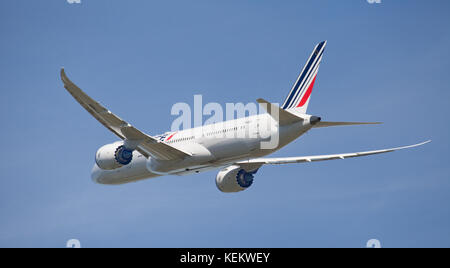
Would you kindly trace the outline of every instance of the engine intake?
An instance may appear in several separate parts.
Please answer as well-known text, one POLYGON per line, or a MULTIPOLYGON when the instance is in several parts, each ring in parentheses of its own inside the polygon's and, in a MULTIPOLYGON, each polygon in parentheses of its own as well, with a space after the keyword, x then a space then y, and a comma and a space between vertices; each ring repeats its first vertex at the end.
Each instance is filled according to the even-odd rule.
POLYGON ((236 176, 237 183, 243 188, 247 188, 250 187, 253 183, 254 175, 256 172, 256 171, 252 173, 248 172, 247 173, 244 169, 240 169, 236 176))
POLYGON ((116 143, 105 145, 100 148, 96 153, 95 161, 98 167, 104 170, 113 170, 129 164, 130 164, 133 158, 133 150, 127 149, 123 144, 123 142, 116 142, 116 143))
POLYGON ((117 148, 115 152, 115 160, 119 163, 123 165, 125 165, 129 164, 132 160, 133 155, 133 151, 131 150, 129 150, 122 145, 118 147, 117 148))
POLYGON ((216 185, 220 191, 227 193, 239 192, 245 190, 250 187, 253 183, 254 179, 254 174, 257 174, 258 169, 251 171, 247 171, 243 169, 239 166, 231 166, 221 170, 218 174, 216 178, 216 185))

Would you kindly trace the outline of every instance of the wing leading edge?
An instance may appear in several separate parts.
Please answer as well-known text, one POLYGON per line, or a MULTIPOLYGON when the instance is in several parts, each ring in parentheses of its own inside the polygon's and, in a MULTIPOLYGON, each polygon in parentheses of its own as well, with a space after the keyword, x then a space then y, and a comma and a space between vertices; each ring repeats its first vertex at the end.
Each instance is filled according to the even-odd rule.
POLYGON ((320 161, 331 160, 342 159, 372 155, 391 152, 404 149, 417 147, 428 143, 432 141, 430 140, 424 142, 408 146, 386 149, 370 151, 350 153, 338 154, 329 155, 307 156, 298 157, 276 158, 261 158, 251 159, 247 161, 238 162, 237 165, 245 165, 252 164, 259 165, 269 164, 273 165, 284 164, 299 163, 320 161))
POLYGON ((108 129, 123 140, 128 139, 138 143, 137 150, 142 154, 147 157, 151 156, 158 159, 165 160, 171 160, 182 159, 192 155, 175 148, 148 135, 135 128, 131 125, 114 114, 99 103, 91 98, 72 82, 65 73, 64 68, 61 68, 61 78, 67 91, 95 118, 108 129))

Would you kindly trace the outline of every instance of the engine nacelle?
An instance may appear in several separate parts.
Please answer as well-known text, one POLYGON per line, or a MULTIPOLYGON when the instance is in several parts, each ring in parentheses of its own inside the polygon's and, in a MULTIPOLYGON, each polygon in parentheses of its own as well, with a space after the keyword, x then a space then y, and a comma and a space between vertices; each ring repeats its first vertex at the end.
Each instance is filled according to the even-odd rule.
POLYGON ((226 193, 230 193, 239 192, 245 190, 250 187, 253 183, 254 175, 257 173, 258 169, 251 171, 247 171, 238 166, 231 166, 221 170, 216 177, 216 184, 219 190, 226 193))
POLYGON ((116 143, 105 145, 100 148, 96 153, 95 161, 98 167, 104 170, 111 170, 116 169, 129 164, 132 160, 133 156, 133 150, 130 150, 124 147, 123 142, 116 142, 116 143))

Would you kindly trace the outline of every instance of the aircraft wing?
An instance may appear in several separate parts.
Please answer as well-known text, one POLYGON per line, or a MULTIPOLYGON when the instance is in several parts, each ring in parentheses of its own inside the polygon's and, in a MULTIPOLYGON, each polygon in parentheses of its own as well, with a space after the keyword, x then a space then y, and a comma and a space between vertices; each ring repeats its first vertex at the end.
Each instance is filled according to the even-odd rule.
POLYGON ((151 156, 158 159, 165 160, 170 160, 181 159, 187 156, 190 156, 190 154, 175 148, 155 138, 140 131, 125 121, 121 119, 99 103, 91 98, 72 82, 66 75, 64 69, 61 69, 61 78, 67 91, 95 118, 103 125, 119 137, 124 140, 126 139, 138 142, 137 150, 142 154, 147 157, 151 156))
POLYGON ((250 165, 248 164, 256 165, 260 165, 269 164, 273 165, 284 164, 299 163, 320 161, 331 160, 342 159, 372 155, 377 154, 386 153, 404 149, 411 148, 423 145, 432 141, 430 140, 417 144, 408 146, 386 149, 370 151, 363 152, 349 153, 328 155, 308 156, 297 157, 277 158, 258 158, 240 162, 235 164, 242 165, 250 165))

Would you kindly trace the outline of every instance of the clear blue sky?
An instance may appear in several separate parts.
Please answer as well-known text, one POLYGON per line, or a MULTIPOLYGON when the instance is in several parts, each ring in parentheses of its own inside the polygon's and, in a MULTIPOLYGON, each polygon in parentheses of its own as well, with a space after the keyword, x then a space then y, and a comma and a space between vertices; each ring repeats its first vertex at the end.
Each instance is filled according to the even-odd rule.
POLYGON ((370 238, 378 238, 384 247, 450 246, 450 167, 449 163, 450 65, 450 1, 400 1, 384 0, 378 5, 369 5, 366 0, 338 1, 148 1, 82 0, 82 4, 69 4, 64 0, 41 1, 21 0, 0 0, 0 108, 2 120, 0 170, 0 247, 63 247, 68 239, 78 238, 85 247, 363 247, 370 238), (329 40, 308 111, 327 120, 364 121, 384 121, 384 125, 323 129, 313 130, 275 155, 292 156, 348 152, 405 145, 431 139, 432 143, 416 149, 365 158, 296 165, 263 167, 250 190, 234 195, 223 194, 216 189, 214 180, 216 172, 184 177, 165 177, 117 187, 96 185, 89 179, 96 149, 117 139, 80 107, 63 88, 59 78, 59 68, 64 66, 69 76, 93 97, 139 128, 153 135, 169 130, 173 118, 169 110, 175 102, 193 103, 193 94, 202 94, 205 102, 251 102, 260 97, 276 102, 284 99, 315 44, 323 40, 329 40))

